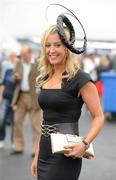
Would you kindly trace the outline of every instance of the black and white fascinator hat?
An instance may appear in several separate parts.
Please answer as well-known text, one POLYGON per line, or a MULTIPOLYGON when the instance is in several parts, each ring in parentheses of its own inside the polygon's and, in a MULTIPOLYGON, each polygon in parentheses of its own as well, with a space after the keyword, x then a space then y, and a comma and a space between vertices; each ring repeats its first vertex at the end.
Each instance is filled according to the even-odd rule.
POLYGON ((76 54, 80 54, 85 52, 87 44, 87 40, 86 33, 82 24, 80 21, 73 12, 66 7, 60 4, 52 3, 54 4, 50 4, 47 6, 45 14, 46 14, 46 18, 48 19, 48 9, 53 6, 58 6, 66 10, 67 12, 62 13, 57 16, 56 21, 59 33, 60 36, 63 42, 68 49, 72 52, 76 54), (75 47, 74 44, 77 39, 75 38, 77 38, 75 34, 76 34, 76 32, 74 26, 69 18, 69 16, 73 17, 76 21, 76 25, 78 23, 81 29, 82 32, 83 30, 83 36, 84 36, 82 40, 83 40, 83 44, 82 47, 75 47), (67 39, 64 29, 66 26, 69 30, 70 35, 70 39, 67 39))

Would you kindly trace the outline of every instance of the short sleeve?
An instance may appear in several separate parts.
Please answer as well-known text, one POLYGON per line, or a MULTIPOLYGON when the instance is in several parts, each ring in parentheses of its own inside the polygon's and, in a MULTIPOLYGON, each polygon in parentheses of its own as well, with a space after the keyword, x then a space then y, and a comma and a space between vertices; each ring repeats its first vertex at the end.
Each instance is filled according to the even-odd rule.
POLYGON ((86 83, 90 81, 93 82, 89 74, 82 71, 83 70, 78 70, 78 71, 75 76, 74 78, 69 81, 68 80, 64 87, 64 90, 68 92, 73 95, 77 94, 79 91, 86 83))

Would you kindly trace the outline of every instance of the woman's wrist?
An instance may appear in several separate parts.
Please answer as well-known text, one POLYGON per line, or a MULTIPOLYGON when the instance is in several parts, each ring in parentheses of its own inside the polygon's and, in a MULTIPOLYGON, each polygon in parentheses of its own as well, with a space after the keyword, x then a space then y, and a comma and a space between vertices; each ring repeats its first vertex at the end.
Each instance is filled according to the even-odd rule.
POLYGON ((85 146, 87 150, 89 148, 90 144, 84 139, 83 138, 82 142, 85 146))
POLYGON ((34 159, 38 159, 38 154, 35 154, 34 159))

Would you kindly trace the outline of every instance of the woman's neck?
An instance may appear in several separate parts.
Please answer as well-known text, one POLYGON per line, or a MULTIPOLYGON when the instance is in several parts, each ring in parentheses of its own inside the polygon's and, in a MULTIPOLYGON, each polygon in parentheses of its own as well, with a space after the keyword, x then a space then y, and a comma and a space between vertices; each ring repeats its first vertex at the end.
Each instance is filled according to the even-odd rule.
POLYGON ((54 67, 54 75, 58 75, 62 74, 65 70, 65 68, 63 64, 62 66, 60 66, 54 67))

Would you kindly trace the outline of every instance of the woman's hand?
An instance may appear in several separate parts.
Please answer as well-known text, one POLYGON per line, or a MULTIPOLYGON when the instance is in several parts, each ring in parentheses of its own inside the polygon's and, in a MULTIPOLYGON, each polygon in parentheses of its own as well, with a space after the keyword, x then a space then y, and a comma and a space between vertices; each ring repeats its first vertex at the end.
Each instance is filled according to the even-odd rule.
POLYGON ((35 156, 32 162, 31 167, 31 173, 33 177, 37 177, 37 159, 39 159, 35 156))
POLYGON ((86 147, 83 143, 80 143, 76 144, 70 145, 63 147, 66 149, 71 149, 71 151, 68 151, 70 152, 64 154, 65 156, 75 158, 73 159, 78 158, 82 158, 85 153, 86 149, 86 147))

